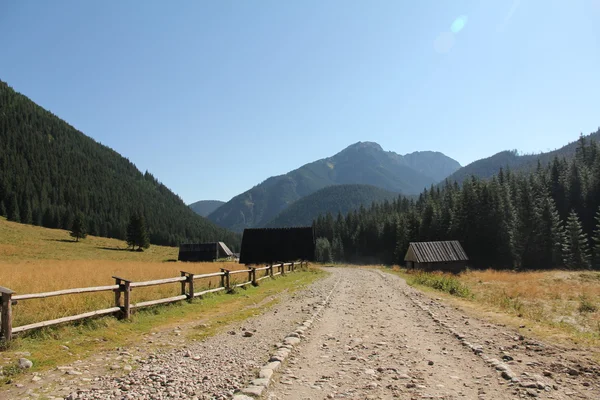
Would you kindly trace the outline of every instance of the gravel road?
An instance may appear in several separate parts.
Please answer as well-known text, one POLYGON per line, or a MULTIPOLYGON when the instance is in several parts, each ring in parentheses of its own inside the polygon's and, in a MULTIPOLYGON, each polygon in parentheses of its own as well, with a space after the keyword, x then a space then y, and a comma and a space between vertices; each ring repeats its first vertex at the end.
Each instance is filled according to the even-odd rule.
POLYGON ((145 341, 132 348, 120 349, 34 376, 31 382, 0 393, 0 398, 127 399, 227 399, 248 385, 286 336, 318 309, 323 309, 310 328, 304 332, 284 363, 275 373, 263 399, 325 399, 336 398, 359 399, 505 399, 537 397, 547 399, 600 399, 600 367, 585 353, 549 345, 522 336, 508 328, 471 318, 457 310, 410 287, 399 277, 376 270, 352 268, 326 268, 331 274, 302 291, 280 295, 280 302, 263 314, 224 329, 221 333, 202 342, 191 342, 184 337, 188 330, 201 328, 201 321, 148 335, 145 341), (335 286, 335 290, 324 309, 321 304, 335 286))
POLYGON ((332 274, 342 279, 327 308, 308 334, 307 340, 296 348, 293 355, 275 379, 266 397, 270 399, 326 399, 330 398, 371 399, 499 399, 535 397, 553 399, 600 399, 600 369, 583 354, 559 349, 522 337, 506 328, 469 318, 456 310, 430 298, 411 288, 399 277, 374 270, 336 268, 332 274))

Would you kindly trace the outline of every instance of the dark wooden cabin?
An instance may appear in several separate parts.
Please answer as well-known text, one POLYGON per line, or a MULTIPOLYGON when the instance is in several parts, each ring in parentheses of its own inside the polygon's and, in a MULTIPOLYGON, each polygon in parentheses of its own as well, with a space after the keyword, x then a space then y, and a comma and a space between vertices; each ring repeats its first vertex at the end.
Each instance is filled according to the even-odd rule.
POLYGON ((419 269, 425 271, 438 271, 458 273, 466 268, 469 260, 467 255, 458 241, 417 242, 411 242, 404 260, 408 269, 419 269))
POLYGON ((312 227, 296 227, 294 228, 277 228, 245 229, 243 233, 240 256, 240 263, 245 264, 265 264, 281 262, 306 261, 314 261, 315 253, 315 244, 314 231, 312 227))
POLYGON ((180 244, 178 260, 181 261, 214 261, 222 258, 233 257, 233 252, 222 242, 213 242, 209 243, 196 243, 180 244))

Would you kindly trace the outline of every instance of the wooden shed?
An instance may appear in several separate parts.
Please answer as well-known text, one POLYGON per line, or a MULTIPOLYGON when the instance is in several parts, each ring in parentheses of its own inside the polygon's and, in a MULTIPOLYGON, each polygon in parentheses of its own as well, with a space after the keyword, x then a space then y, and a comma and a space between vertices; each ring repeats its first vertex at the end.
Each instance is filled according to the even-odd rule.
POLYGON ((408 269, 420 269, 426 271, 440 271, 457 273, 465 269, 469 261, 468 257, 459 242, 455 240, 453 241, 417 242, 411 242, 404 260, 408 269))
POLYGON ((196 243, 180 244, 178 260, 181 261, 214 261, 221 258, 233 257, 233 252, 222 242, 213 242, 209 243, 196 243))
POLYGON ((240 256, 240 263, 245 264, 257 264, 283 262, 304 261, 314 261, 315 253, 315 244, 314 231, 312 227, 296 227, 294 228, 279 228, 245 229, 243 233, 240 256))

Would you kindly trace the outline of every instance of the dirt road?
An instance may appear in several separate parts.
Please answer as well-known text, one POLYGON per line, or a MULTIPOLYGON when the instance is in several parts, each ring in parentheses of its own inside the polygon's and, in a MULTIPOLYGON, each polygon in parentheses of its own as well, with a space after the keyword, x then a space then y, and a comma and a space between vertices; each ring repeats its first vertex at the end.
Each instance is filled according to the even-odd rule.
POLYGON ((328 268, 329 276, 296 293, 279 295, 279 303, 266 312, 241 323, 224 327, 222 333, 201 342, 190 342, 185 333, 202 326, 202 320, 172 329, 153 332, 143 341, 130 348, 122 348, 30 377, 0 394, 0 398, 137 399, 226 399, 248 386, 285 337, 308 318, 313 321, 309 328, 299 331, 300 342, 294 346, 282 365, 275 372, 262 397, 266 399, 326 399, 335 398, 358 399, 508 399, 536 397, 546 399, 600 399, 600 367, 583 352, 555 347, 522 336, 508 328, 470 318, 461 312, 410 287, 400 277, 376 270, 349 268, 328 268), (318 318, 311 317, 320 309, 318 318), (330 301, 323 307, 326 297, 330 301))
POLYGON ((332 271, 341 281, 327 308, 309 333, 306 341, 300 345, 269 389, 267 399, 282 399, 371 398, 498 399, 532 397, 559 399, 575 398, 600 399, 600 370, 582 354, 559 349, 522 337, 506 328, 471 319, 454 309, 429 298, 409 287, 399 277, 372 270, 348 269, 337 268, 332 271))

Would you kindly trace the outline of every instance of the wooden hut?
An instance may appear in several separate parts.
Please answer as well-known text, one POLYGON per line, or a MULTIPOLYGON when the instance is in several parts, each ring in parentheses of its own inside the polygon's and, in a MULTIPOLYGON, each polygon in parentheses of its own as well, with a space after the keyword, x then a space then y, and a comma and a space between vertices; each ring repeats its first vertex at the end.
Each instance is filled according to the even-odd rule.
POLYGON ((223 258, 233 257, 233 252, 222 242, 213 242, 209 243, 196 243, 180 244, 178 260, 181 261, 214 261, 223 258))
POLYGON ((407 267, 411 269, 420 269, 426 271, 432 271, 436 270, 440 271, 457 273, 465 269, 469 261, 468 257, 459 242, 455 240, 453 241, 417 242, 411 242, 404 259, 407 267))
POLYGON ((264 264, 281 262, 306 261, 314 261, 315 253, 315 244, 314 231, 312 227, 296 227, 294 228, 279 228, 245 229, 243 233, 240 256, 240 263, 245 264, 264 264))

